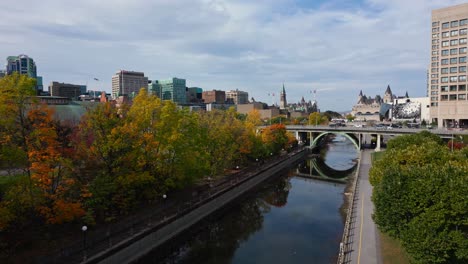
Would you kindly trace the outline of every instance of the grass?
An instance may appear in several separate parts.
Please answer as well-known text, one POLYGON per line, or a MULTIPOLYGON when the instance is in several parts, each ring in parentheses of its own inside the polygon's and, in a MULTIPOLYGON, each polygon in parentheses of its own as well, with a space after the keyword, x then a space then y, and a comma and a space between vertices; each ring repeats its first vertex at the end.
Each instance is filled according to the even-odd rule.
POLYGON ((380 241, 383 264, 408 264, 410 263, 408 254, 407 254, 399 241, 381 232, 380 233, 380 241))

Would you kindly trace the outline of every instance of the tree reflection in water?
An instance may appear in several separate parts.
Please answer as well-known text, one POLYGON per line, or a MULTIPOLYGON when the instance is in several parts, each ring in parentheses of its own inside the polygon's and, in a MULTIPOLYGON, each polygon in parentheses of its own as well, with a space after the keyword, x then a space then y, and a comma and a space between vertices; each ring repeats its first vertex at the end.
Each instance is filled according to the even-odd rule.
POLYGON ((257 198, 250 197, 238 204, 223 210, 200 225, 198 230, 189 234, 190 238, 186 240, 187 234, 173 242, 173 246, 169 246, 169 248, 156 250, 149 255, 137 262, 142 263, 230 263, 232 260, 236 251, 243 242, 248 240, 251 235, 262 229, 264 219, 264 215, 270 212, 271 206, 278 207, 282 207, 286 205, 289 192, 291 185, 289 177, 282 177, 268 183, 256 193, 257 198))

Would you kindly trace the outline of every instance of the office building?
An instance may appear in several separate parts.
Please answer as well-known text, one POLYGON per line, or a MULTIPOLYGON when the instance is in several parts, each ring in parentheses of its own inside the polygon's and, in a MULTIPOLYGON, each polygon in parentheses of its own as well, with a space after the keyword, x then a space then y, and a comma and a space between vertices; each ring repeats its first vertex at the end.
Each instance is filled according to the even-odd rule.
POLYGON ((225 91, 217 90, 214 90, 210 91, 204 91, 202 94, 202 98, 205 104, 206 103, 211 103, 224 104, 226 100, 226 95, 225 91))
POLYGON ((187 103, 186 88, 186 81, 185 79, 175 78, 176 77, 166 80, 158 80, 158 82, 161 86, 161 96, 162 100, 170 100, 178 104, 183 104, 187 103))
POLYGON ((132 97, 136 96, 141 88, 148 89, 148 78, 144 76, 143 72, 128 71, 124 70, 120 70, 115 73, 112 77, 112 98, 116 98, 120 96, 125 96, 132 97))
POLYGON ((12 74, 16 72, 20 74, 26 75, 32 78, 36 79, 36 91, 39 96, 43 92, 43 88, 42 77, 37 75, 37 70, 36 65, 33 59, 26 55, 22 54, 17 56, 11 56, 7 57, 6 73, 7 75, 12 74))
MULTIPOLYGON (((64 83, 55 82, 51 82, 49 86, 49 91, 51 96, 67 97, 68 98, 75 100, 81 95, 84 94, 83 91, 83 85, 79 85, 64 83)), ((86 86, 84 86, 84 90, 86 90, 86 86)))
POLYGON ((190 87, 188 88, 187 89, 187 102, 190 103, 201 103, 202 101, 202 97, 203 89, 199 87, 190 87))
POLYGON ((433 122, 437 122, 438 127, 468 127, 467 75, 467 59, 468 55, 467 50, 468 46, 467 42, 468 34, 468 4, 462 4, 454 6, 438 9, 432 11, 431 32, 430 80, 428 93, 430 97, 430 115, 433 122))
POLYGON ((158 80, 151 80, 153 81, 149 81, 148 87, 149 89, 149 94, 155 95, 156 96, 160 98, 161 98, 162 89, 161 85, 158 80))
POLYGON ((226 92, 226 100, 233 103, 237 105, 240 104, 248 104, 249 102, 248 97, 248 93, 243 91, 239 91, 238 89, 234 90, 231 90, 226 92))
POLYGON ((11 56, 7 57, 7 66, 6 68, 7 74, 11 74, 15 72, 19 72, 18 73, 27 75, 32 78, 37 78, 37 72, 36 65, 33 59, 26 55, 22 54, 18 56, 11 56))

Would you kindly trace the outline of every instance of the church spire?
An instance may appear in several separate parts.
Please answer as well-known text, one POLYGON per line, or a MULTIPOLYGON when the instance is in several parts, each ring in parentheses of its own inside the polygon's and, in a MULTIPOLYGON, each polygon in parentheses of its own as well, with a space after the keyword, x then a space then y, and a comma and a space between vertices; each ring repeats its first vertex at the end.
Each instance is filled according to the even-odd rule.
POLYGON ((386 90, 385 93, 386 94, 390 94, 391 96, 392 92, 389 85, 388 85, 386 90))
POLYGON ((284 82, 283 81, 282 93, 281 91, 280 98, 280 109, 286 109, 287 107, 286 93, 285 90, 284 82))

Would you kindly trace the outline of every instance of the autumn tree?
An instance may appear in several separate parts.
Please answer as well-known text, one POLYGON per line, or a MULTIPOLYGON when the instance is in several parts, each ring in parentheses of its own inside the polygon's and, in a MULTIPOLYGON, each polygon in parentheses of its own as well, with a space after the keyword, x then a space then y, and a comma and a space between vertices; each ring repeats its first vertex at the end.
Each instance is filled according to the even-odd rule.
POLYGON ((324 115, 323 115, 318 112, 314 112, 309 115, 309 125, 324 125, 328 124, 328 118, 324 115))
POLYGON ((31 163, 30 169, 32 174, 32 179, 38 194, 35 201, 36 205, 36 209, 46 222, 54 224, 72 221, 84 215, 84 210, 79 200, 81 196, 80 189, 75 187, 75 181, 71 174, 71 163, 69 159, 65 157, 62 144, 59 140, 57 124, 53 119, 53 112, 45 105, 32 108, 28 113, 28 120, 31 125, 31 132, 27 139, 28 151, 28 157, 31 163))

